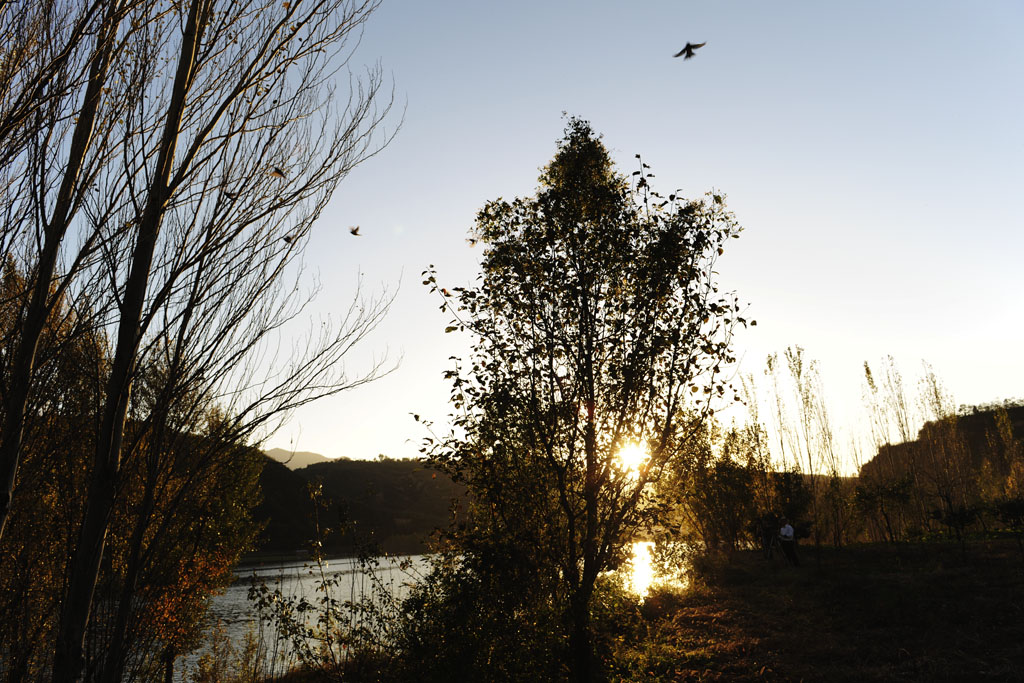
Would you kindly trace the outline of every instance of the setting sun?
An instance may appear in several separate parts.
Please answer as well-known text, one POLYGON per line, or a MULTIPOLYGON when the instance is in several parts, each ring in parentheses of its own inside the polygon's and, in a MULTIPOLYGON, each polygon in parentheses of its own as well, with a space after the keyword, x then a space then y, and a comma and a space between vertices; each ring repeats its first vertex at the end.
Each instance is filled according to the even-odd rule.
POLYGON ((649 456, 647 450, 635 443, 628 443, 619 450, 616 456, 621 468, 627 471, 633 476, 637 475, 641 465, 648 460, 649 456))

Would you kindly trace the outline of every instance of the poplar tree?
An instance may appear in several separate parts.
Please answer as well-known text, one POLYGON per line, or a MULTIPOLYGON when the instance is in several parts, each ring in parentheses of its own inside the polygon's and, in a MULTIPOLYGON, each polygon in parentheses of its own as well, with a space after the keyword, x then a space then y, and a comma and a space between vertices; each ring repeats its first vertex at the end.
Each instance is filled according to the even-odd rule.
MULTIPOLYGON (((360 383, 343 373, 339 358, 379 320, 387 302, 356 304, 343 325, 311 336, 287 361, 272 368, 272 336, 301 310, 304 298, 293 278, 308 234, 346 173, 389 140, 382 126, 391 104, 378 66, 359 76, 346 69, 360 29, 379 3, 372 0, 13 0, 0 4, 0 191, 3 200, 0 253, 26 275, 14 324, 3 329, 0 392, 0 539, 16 496, 31 398, 40 381, 40 342, 48 320, 64 301, 75 311, 89 311, 88 323, 109 341, 109 365, 105 367, 85 504, 61 602, 52 672, 55 681, 79 680, 83 674, 83 647, 115 503, 123 487, 134 386, 143 372, 161 362, 174 370, 164 407, 177 395, 193 394, 225 411, 231 436, 249 437, 274 418, 309 400, 360 383)), ((104 678, 116 680, 122 667, 117 662, 103 670, 104 678)))

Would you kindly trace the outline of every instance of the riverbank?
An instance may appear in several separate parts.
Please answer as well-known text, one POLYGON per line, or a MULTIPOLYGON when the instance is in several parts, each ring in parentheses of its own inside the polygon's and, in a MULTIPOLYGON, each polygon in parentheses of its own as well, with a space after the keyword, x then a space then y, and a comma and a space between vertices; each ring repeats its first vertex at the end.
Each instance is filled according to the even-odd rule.
POLYGON ((699 562, 693 573, 690 591, 653 593, 643 605, 611 620, 607 643, 613 681, 748 680, 789 681, 1012 681, 1024 675, 1024 561, 1013 539, 972 542, 963 557, 959 545, 939 543, 822 549, 820 569, 813 548, 801 547, 802 567, 790 567, 779 561, 766 561, 755 551, 699 562))

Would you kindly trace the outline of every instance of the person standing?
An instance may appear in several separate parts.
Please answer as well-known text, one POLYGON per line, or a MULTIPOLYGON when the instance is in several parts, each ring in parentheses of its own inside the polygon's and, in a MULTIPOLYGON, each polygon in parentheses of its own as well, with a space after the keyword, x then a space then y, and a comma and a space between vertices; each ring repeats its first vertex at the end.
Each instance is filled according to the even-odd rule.
POLYGON ((793 527, 789 523, 787 518, 783 517, 780 521, 782 525, 779 531, 779 538, 782 549, 789 563, 795 566, 799 566, 799 561, 795 549, 795 535, 793 527))

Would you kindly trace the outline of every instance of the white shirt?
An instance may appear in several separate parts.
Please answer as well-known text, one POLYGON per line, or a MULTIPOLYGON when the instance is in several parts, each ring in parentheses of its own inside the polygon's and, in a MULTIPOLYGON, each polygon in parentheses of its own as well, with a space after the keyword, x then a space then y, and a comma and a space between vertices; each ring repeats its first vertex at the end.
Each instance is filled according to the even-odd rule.
POLYGON ((792 541, 794 538, 794 530, 792 526, 788 523, 781 527, 779 533, 780 539, 786 541, 792 541))

